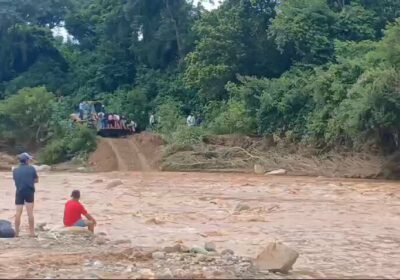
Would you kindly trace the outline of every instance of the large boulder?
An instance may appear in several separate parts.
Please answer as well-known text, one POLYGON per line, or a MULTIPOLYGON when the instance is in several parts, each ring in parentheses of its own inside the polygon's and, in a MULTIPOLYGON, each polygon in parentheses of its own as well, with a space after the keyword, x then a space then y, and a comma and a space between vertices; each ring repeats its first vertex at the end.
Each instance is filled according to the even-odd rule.
POLYGON ((299 256, 298 252, 281 243, 277 242, 273 242, 268 244, 268 245, 257 257, 254 262, 254 264, 258 269, 263 270, 267 270, 273 272, 278 272, 286 274, 289 272, 299 256))
POLYGON ((14 238, 15 236, 15 232, 10 222, 5 220, 0 220, 0 238, 14 238))

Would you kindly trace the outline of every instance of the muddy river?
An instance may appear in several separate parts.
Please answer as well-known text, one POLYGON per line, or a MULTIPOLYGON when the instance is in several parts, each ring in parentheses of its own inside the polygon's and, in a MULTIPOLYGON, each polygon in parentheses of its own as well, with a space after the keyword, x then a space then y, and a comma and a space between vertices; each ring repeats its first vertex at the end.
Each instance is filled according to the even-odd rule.
MULTIPOLYGON (((103 232, 111 241, 129 240, 131 246, 167 246, 178 241, 191 246, 201 246, 207 241, 214 242, 218 250, 230 249, 240 256, 253 258, 271 241, 279 241, 298 251, 300 255, 290 275, 281 277, 297 278, 400 278, 400 183, 387 181, 335 179, 299 177, 274 177, 238 174, 160 173, 114 173, 53 173, 41 174, 36 194, 35 215, 36 223, 45 223, 51 231, 62 227, 63 207, 73 189, 79 189, 82 194, 81 200, 88 210, 98 221, 97 232, 103 232), (115 187, 107 187, 109 182, 119 178, 123 184, 115 187), (237 211, 240 205, 250 209, 237 211)), ((21 239, 0 240, 0 277, 22 277, 27 276, 46 277, 46 260, 43 256, 54 251, 61 255, 63 249, 51 243, 45 246, 39 241, 29 240, 27 230, 27 220, 24 212, 21 239), (35 256, 42 256, 39 273, 31 274, 15 270, 25 270, 35 256)), ((9 173, 0 173, 0 219, 14 220, 14 185, 9 173)), ((79 275, 73 274, 58 274, 49 276, 74 278, 79 275)), ((62 258, 57 264, 60 269, 68 269, 68 263, 63 263, 62 258)), ((32 263, 31 272, 39 268, 39 264, 32 263)), ((100 247, 89 250, 105 250, 100 247)))

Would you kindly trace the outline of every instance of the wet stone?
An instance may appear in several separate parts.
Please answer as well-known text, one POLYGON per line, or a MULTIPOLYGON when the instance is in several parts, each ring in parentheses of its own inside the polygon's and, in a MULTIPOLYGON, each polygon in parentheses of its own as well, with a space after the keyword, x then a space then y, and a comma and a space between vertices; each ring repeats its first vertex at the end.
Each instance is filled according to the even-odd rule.
POLYGON ((249 205, 248 207, 248 205, 239 203, 236 207, 235 210, 235 212, 239 212, 246 211, 251 209, 249 205))
POLYGON ((222 251, 221 254, 222 255, 234 255, 234 251, 230 249, 226 249, 222 251))
POLYGON ((208 253, 206 249, 199 247, 193 247, 190 251, 191 253, 198 254, 206 254, 208 253))
POLYGON ((152 258, 158 260, 165 259, 166 255, 165 252, 153 252, 152 254, 152 258))
POLYGON ((216 250, 216 245, 212 242, 206 242, 204 248, 209 252, 215 252, 216 250))

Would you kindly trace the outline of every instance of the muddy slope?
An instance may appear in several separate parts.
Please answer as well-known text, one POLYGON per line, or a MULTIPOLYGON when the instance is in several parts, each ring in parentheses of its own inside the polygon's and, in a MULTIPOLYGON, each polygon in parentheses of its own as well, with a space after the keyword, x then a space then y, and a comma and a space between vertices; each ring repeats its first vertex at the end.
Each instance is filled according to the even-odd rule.
POLYGON ((161 167, 164 171, 233 171, 254 172, 254 164, 259 164, 265 171, 269 171, 277 169, 283 169, 287 170, 289 175, 320 176, 333 177, 368 178, 376 178, 382 176, 382 164, 384 160, 380 155, 354 152, 340 151, 326 152, 318 149, 291 144, 274 143, 272 140, 264 139, 257 139, 244 136, 214 136, 204 141, 201 145, 186 147, 169 147, 164 150, 164 156, 161 167))
POLYGON ((131 137, 115 139, 113 138, 99 138, 98 142, 98 146, 96 150, 89 158, 89 165, 92 170, 96 172, 125 171, 149 171, 158 170, 159 163, 161 154, 160 149, 162 142, 160 137, 156 135, 148 133, 143 133, 131 137))

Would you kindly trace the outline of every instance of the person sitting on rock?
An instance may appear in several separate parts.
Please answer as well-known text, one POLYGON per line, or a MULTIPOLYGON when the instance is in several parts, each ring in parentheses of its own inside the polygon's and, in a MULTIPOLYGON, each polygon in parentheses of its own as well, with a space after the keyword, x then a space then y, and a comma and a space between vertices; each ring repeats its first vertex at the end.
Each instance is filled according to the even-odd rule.
POLYGON ((64 225, 67 227, 75 226, 76 227, 88 227, 88 230, 94 233, 94 228, 97 224, 95 219, 87 212, 83 205, 79 202, 80 198, 80 190, 74 190, 71 195, 71 199, 65 204, 64 217, 64 225), (87 219, 82 219, 82 214, 87 219))

